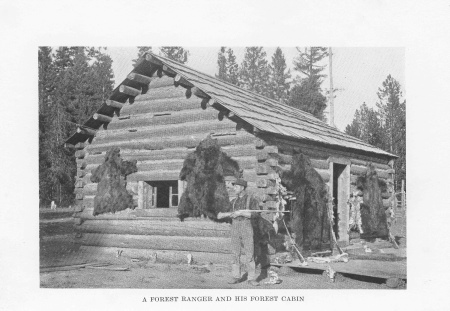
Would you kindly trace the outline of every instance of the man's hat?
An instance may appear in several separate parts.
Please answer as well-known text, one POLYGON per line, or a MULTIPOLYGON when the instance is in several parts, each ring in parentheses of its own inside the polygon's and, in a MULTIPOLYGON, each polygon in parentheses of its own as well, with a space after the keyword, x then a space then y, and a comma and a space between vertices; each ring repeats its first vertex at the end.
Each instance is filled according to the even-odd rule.
POLYGON ((244 187, 247 187, 247 181, 246 181, 243 179, 237 179, 234 184, 236 185, 240 185, 244 187))

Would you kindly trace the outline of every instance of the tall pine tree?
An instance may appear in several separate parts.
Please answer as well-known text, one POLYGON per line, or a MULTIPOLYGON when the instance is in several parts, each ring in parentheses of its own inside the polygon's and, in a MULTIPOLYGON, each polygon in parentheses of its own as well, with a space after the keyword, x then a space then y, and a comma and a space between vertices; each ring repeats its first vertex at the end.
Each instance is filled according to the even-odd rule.
POLYGON ((269 71, 268 62, 266 59, 266 53, 263 49, 263 47, 246 47, 246 52, 240 68, 239 81, 241 86, 251 91, 261 94, 261 95, 268 96, 270 92, 269 75, 269 71))
POLYGON ((324 111, 326 107, 326 98, 323 94, 321 88, 321 84, 325 75, 321 72, 326 68, 319 63, 328 55, 327 48, 323 47, 312 47, 303 49, 297 48, 299 55, 294 61, 294 69, 304 76, 297 80, 295 85, 291 90, 289 99, 287 103, 292 106, 310 113, 321 120, 325 120, 324 111))
POLYGON ((401 84, 390 75, 389 75, 382 84, 377 93, 379 100, 377 106, 379 110, 381 122, 383 126, 385 137, 386 151, 388 151, 399 156, 399 157, 395 162, 394 168, 396 173, 396 188, 400 187, 402 178, 406 180, 406 100, 402 99, 401 84))
POLYGON ((216 77, 222 80, 235 85, 239 85, 239 67, 236 61, 236 56, 231 48, 225 49, 227 48, 222 46, 218 54, 218 59, 217 63, 219 68, 218 73, 216 77))
POLYGON ((170 47, 160 47, 160 53, 164 56, 177 62, 184 64, 188 61, 189 51, 185 49, 182 47, 172 46, 168 46, 170 47))
POLYGON ((269 97, 278 101, 285 102, 289 95, 290 85, 290 80, 291 76, 290 74, 290 70, 287 70, 286 60, 281 48, 278 47, 272 57, 272 61, 270 65, 269 64, 270 78, 269 97))

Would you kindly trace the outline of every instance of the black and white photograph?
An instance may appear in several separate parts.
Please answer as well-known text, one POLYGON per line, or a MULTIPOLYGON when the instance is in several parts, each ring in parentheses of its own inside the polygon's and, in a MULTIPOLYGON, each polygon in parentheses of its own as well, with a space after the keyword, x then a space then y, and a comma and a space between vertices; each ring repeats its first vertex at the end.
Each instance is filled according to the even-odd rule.
POLYGON ((0 1, 0 86, 1 90, 0 121, 2 176, 0 230, 0 310, 346 310, 446 310, 449 267, 445 259, 450 250, 446 238, 450 212, 445 203, 449 172, 448 106, 450 7, 448 1, 389 1, 325 0, 245 1, 169 0, 89 1, 0 1))
POLYGON ((260 47, 242 47, 192 48, 176 46, 129 48, 63 47, 39 47, 40 278, 42 287, 109 288, 327 288, 406 288, 406 98, 404 94, 404 48, 260 47), (133 69, 115 84, 114 62, 133 69), (134 56, 126 65, 125 56, 134 56), (194 68, 205 68, 206 73, 194 68))

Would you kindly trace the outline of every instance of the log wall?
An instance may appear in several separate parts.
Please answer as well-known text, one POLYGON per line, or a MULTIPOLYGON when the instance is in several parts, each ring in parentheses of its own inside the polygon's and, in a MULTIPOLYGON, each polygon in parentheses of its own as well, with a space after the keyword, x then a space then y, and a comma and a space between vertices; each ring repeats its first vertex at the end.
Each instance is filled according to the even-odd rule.
MULTIPOLYGON (((77 159, 77 176, 75 186, 76 198, 79 202, 74 219, 77 241, 84 246, 112 250, 116 248, 134 250, 130 253, 150 250, 161 253, 173 252, 177 254, 195 253, 201 257, 206 254, 229 255, 229 224, 217 224, 205 219, 186 220, 181 223, 176 217, 176 209, 125 210, 117 213, 93 216, 93 204, 98 185, 90 181, 91 171, 103 163, 106 152, 113 147, 120 147, 122 159, 129 160, 137 160, 138 171, 127 177, 127 190, 132 194, 135 206, 140 207, 139 192, 142 187, 142 181, 177 180, 185 158, 189 153, 193 152, 198 144, 209 135, 217 139, 223 151, 238 162, 248 183, 248 191, 259 197, 263 209, 272 209, 275 205, 275 180, 278 176, 277 169, 289 170, 294 151, 299 150, 310 158, 312 164, 327 185, 332 190, 332 167, 330 159, 343 158, 350 162, 350 188, 353 189, 358 176, 364 174, 367 161, 375 163, 379 175, 386 180, 392 179, 392 166, 386 161, 349 153, 271 137, 255 137, 252 127, 246 126, 219 113, 217 105, 205 105, 205 99, 197 97, 195 92, 190 95, 183 86, 174 87, 174 78, 164 76, 149 79, 148 91, 126 102, 114 116, 106 128, 100 128, 91 143, 80 145, 75 155, 77 159)), ((230 198, 236 195, 229 189, 230 198)))
MULTIPOLYGON (((74 223, 77 240, 82 246, 106 249, 123 248, 135 251, 149 249, 160 252, 194 253, 198 255, 204 252, 222 254, 229 254, 229 224, 218 224, 206 219, 187 220, 180 222, 176 216, 176 208, 162 209, 139 210, 139 181, 177 180, 185 158, 204 139, 209 135, 217 139, 223 151, 238 162, 248 183, 249 192, 258 192, 256 168, 258 164, 256 157, 255 138, 248 130, 225 117, 219 121, 218 117, 219 111, 211 106, 201 105, 202 99, 193 95, 187 100, 184 87, 174 88, 173 78, 165 77, 153 79, 146 94, 138 95, 133 101, 127 101, 118 114, 114 116, 106 129, 99 129, 91 144, 87 144, 76 153, 77 167, 76 197, 81 203, 75 214, 74 223), (127 189, 133 196, 135 210, 126 210, 113 214, 92 216, 94 199, 97 189, 97 184, 90 181, 92 171, 103 163, 107 151, 114 147, 119 147, 123 160, 137 160, 138 171, 127 177, 127 189)), ((235 194, 230 190, 230 197, 235 194)))
MULTIPOLYGON (((371 163, 375 166, 379 179, 385 183, 392 182, 394 178, 394 171, 392 167, 393 162, 382 158, 370 157, 365 155, 322 147, 318 147, 311 144, 290 141, 288 140, 260 135, 254 143, 258 150, 257 154, 258 164, 257 170, 258 180, 258 186, 266 189, 266 193, 260 196, 268 207, 272 205, 273 196, 268 195, 273 184, 273 180, 279 175, 274 171, 273 167, 277 165, 284 170, 289 170, 292 162, 292 157, 295 152, 301 152, 310 158, 312 165, 322 178, 326 185, 331 199, 333 192, 333 163, 341 164, 347 166, 345 180, 347 187, 345 190, 345 196, 349 196, 353 192, 357 191, 356 186, 358 177, 362 176, 366 173, 368 164, 371 163)), ((342 234, 339 242, 344 245, 348 243, 348 237, 346 230, 348 223, 349 212, 345 204, 341 204, 341 221, 339 224, 339 230, 342 234)), ((386 190, 382 195, 385 207, 389 206, 390 202, 388 199, 392 194, 386 190)))

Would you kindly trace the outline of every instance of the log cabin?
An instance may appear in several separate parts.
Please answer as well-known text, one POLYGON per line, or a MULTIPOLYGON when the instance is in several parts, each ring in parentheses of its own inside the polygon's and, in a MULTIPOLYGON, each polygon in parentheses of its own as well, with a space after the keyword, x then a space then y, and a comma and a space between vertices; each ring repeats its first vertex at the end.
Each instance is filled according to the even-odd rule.
MULTIPOLYGON (((393 162, 396 156, 349 136, 319 120, 310 114, 230 84, 171 60, 148 52, 139 60, 130 74, 113 92, 111 96, 85 124, 78 126, 76 131, 66 142, 67 147, 76 149, 77 173, 75 187, 77 206, 75 215, 76 241, 84 248, 104 253, 114 253, 121 250, 123 255, 151 257, 173 262, 186 261, 186 255, 191 254, 197 261, 218 262, 229 262, 229 225, 205 219, 187 219, 182 223, 177 217, 177 206, 186 184, 178 178, 185 158, 207 136, 217 139, 223 151, 237 161, 248 184, 248 190, 261 198, 261 208, 268 209, 275 205, 271 197, 273 182, 278 175, 275 166, 289 169, 294 152, 300 152, 309 157, 313 166, 326 184, 330 196, 335 198, 340 221, 337 226, 340 245, 348 245, 349 239, 347 231, 349 215, 347 200, 355 188, 357 178, 365 173, 369 162, 375 166, 379 178, 387 182, 394 177, 393 162), (112 147, 120 147, 122 159, 137 160, 138 171, 127 177, 127 189, 133 196, 135 209, 129 209, 112 214, 93 215, 93 203, 98 184, 90 182, 91 171, 104 162, 105 153, 112 147)), ((229 187, 233 178, 225 179, 229 187)), ((383 194, 387 204, 389 195, 383 194)))

